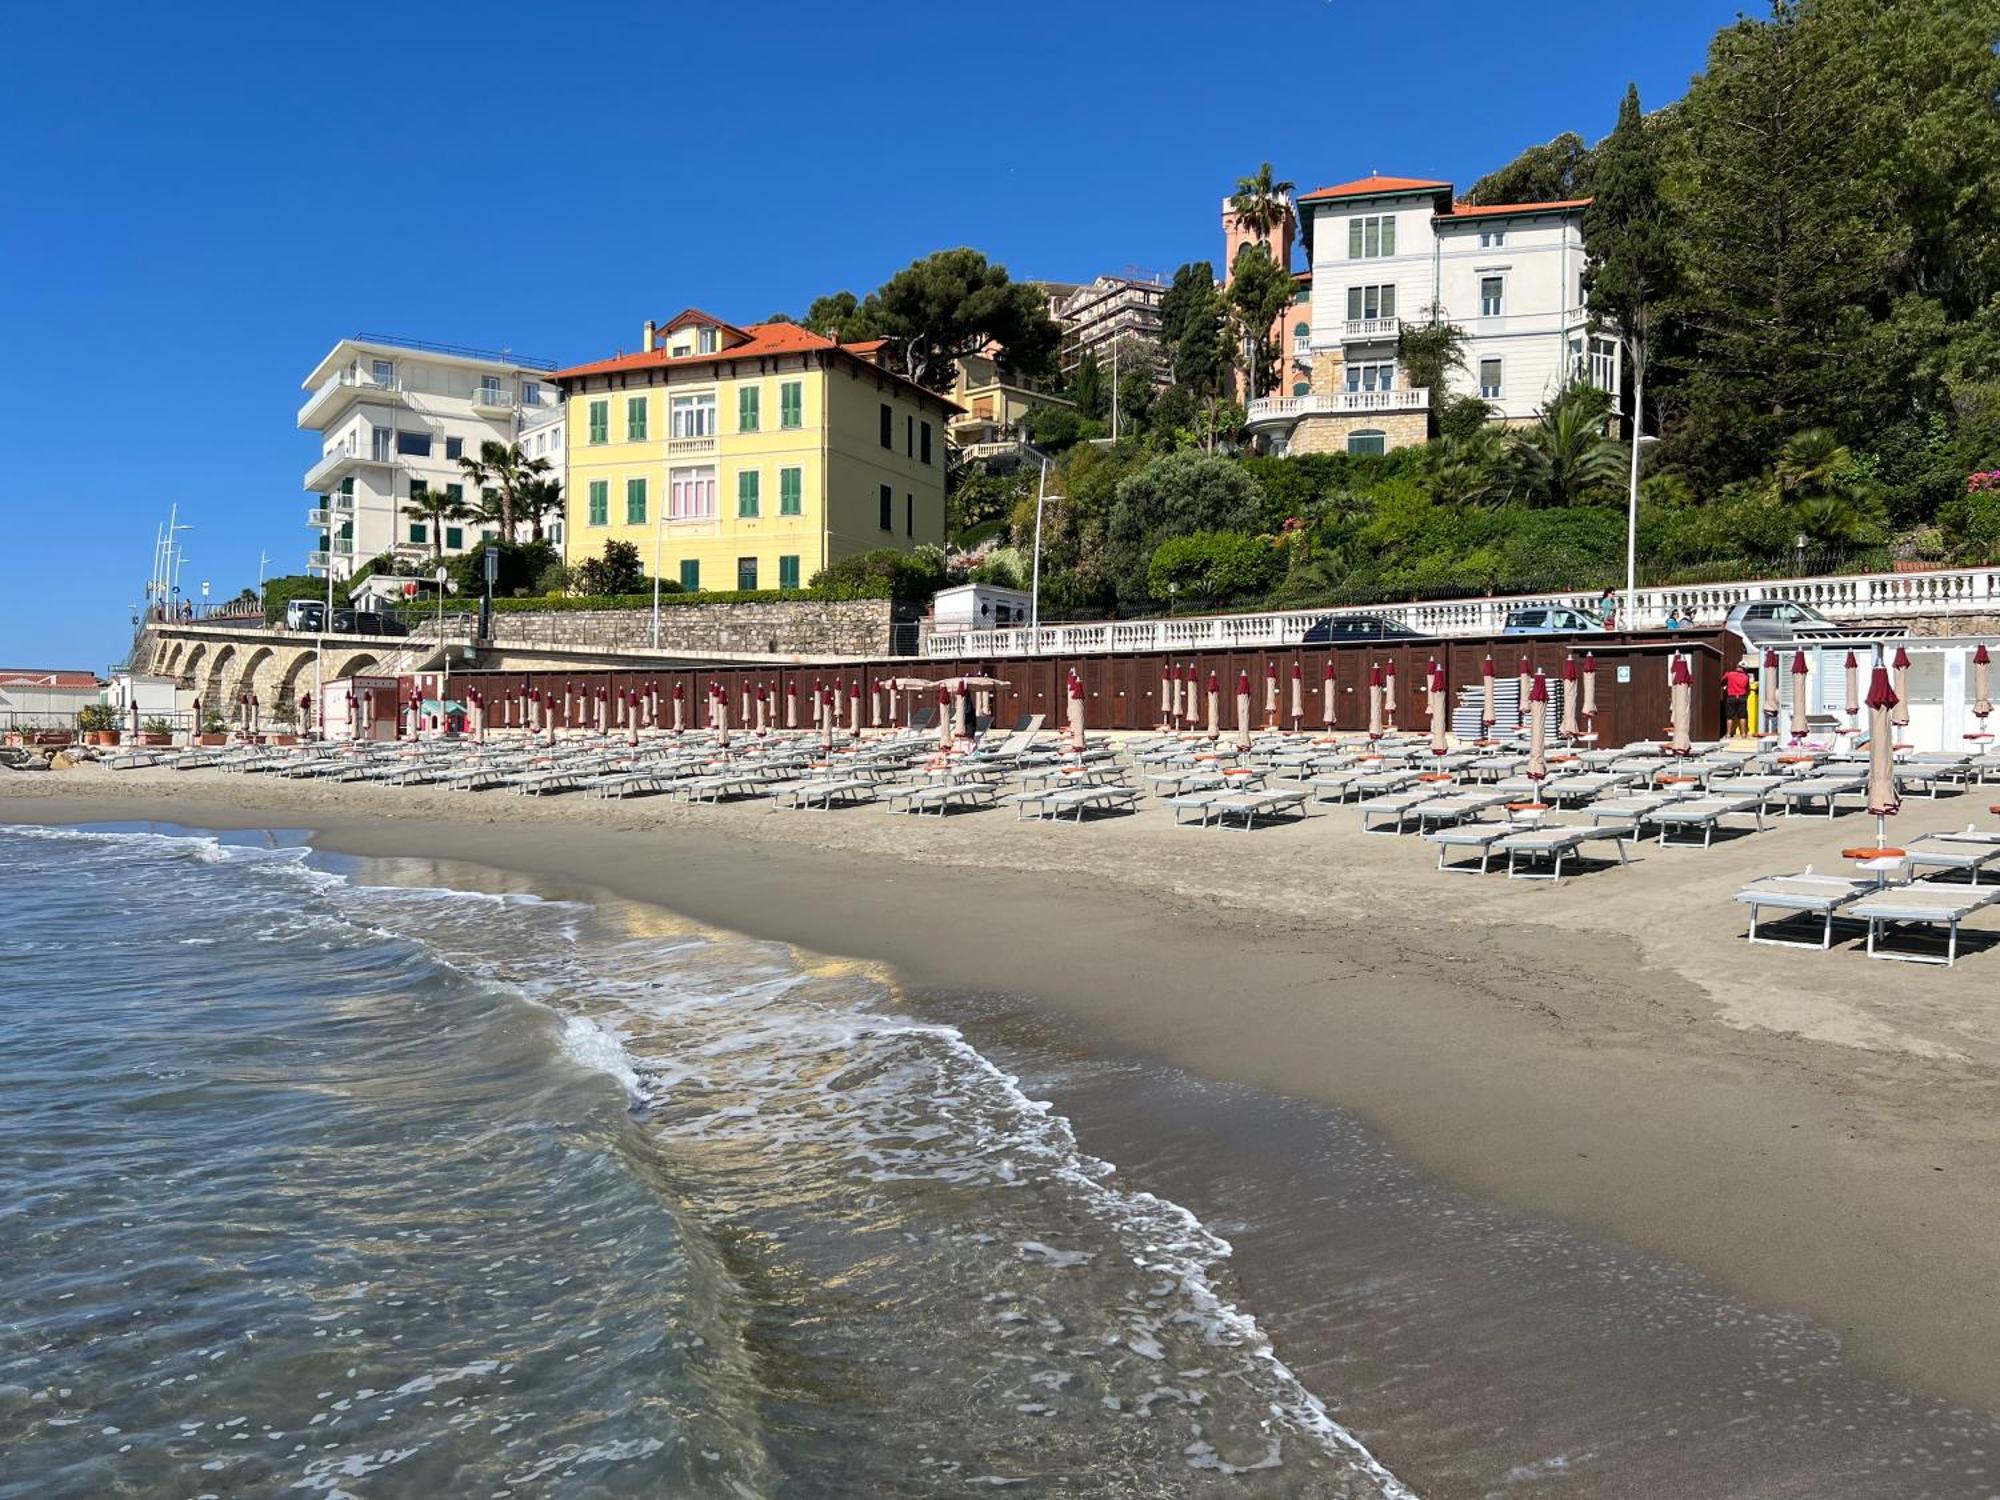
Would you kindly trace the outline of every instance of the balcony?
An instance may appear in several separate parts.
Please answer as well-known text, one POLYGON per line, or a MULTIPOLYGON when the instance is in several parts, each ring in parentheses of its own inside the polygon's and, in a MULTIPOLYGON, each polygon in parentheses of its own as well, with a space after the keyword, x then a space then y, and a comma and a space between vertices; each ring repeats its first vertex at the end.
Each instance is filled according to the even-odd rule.
POLYGON ((1400 333, 1400 319, 1394 316, 1345 320, 1342 326, 1342 342, 1349 344, 1392 343, 1398 341, 1400 333))
POLYGON ((306 569, 310 573, 324 573, 329 566, 330 556, 328 552, 322 550, 307 553, 306 569))
POLYGON ((505 386, 481 386, 475 389, 472 399, 472 405, 476 410, 492 412, 510 412, 514 409, 515 401, 510 391, 505 386))
POLYGON ((1302 417, 1324 415, 1331 416, 1429 410, 1431 392, 1426 388, 1387 389, 1308 394, 1304 396, 1265 398, 1251 401, 1246 408, 1246 424, 1255 431, 1288 428, 1302 417))
POLYGON ((716 439, 713 435, 703 436, 669 438, 666 444, 666 452, 671 457, 713 454, 716 450, 716 439))
POLYGON ((325 508, 314 508, 308 510, 307 523, 310 528, 324 531, 332 524, 333 512, 325 508))
POLYGON ((373 429, 368 429, 371 435, 367 445, 362 444, 359 432, 352 432, 323 455, 321 459, 306 472, 303 488, 309 491, 322 493, 336 487, 342 478, 355 469, 365 466, 392 467, 396 460, 386 448, 377 450, 373 438, 373 429))
POLYGON ((320 385, 307 399, 298 411, 296 425, 301 428, 323 428, 336 419, 352 400, 362 399, 399 403, 403 400, 400 381, 378 382, 368 373, 344 369, 320 385))

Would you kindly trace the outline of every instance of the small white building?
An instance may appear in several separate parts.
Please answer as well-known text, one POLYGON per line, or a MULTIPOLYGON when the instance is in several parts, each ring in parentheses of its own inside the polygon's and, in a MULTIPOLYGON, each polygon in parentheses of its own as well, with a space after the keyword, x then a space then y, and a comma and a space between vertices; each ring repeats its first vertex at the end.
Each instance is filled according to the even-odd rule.
POLYGON ((1277 451, 1378 453, 1424 440, 1438 393, 1408 385, 1397 354, 1403 327, 1441 317, 1465 332, 1464 367, 1451 376, 1451 394, 1478 396, 1500 423, 1525 424, 1568 384, 1583 381, 1617 394, 1621 372, 1618 339, 1591 333, 1581 281, 1585 264, 1582 221, 1589 199, 1487 206, 1456 203, 1449 182, 1372 175, 1299 196, 1296 209, 1311 275, 1310 342, 1293 349, 1287 393, 1248 403, 1248 424, 1277 451))
MULTIPOLYGON (((519 442, 533 417, 561 409, 561 393, 545 377, 554 364, 500 353, 366 335, 337 342, 302 382, 310 394, 298 412, 297 425, 318 436, 321 456, 305 473, 304 488, 316 497, 306 519, 316 534, 308 571, 347 578, 360 563, 386 552, 423 560, 434 554, 428 525, 404 513, 413 495, 424 490, 453 492, 473 502, 459 460, 478 456, 482 442, 519 442)), ((452 554, 475 546, 488 529, 468 520, 444 526, 443 550, 452 554)))
POLYGON ((1028 624, 1032 597, 1027 591, 981 583, 969 583, 940 591, 934 596, 931 625, 935 633, 955 633, 974 630, 1009 628, 1028 624))

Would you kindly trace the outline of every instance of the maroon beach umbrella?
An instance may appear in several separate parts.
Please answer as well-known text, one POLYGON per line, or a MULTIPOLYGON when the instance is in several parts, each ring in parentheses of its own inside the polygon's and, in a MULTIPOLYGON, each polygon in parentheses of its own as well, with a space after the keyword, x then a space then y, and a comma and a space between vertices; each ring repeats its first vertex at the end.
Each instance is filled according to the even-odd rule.
POLYGON ((1856 729, 1861 706, 1859 683, 1859 665, 1855 653, 1850 650, 1846 655, 1844 667, 1846 692, 1845 710, 1850 720, 1849 731, 1856 729))
POLYGON ((1760 700, 1760 714, 1765 722, 1767 731, 1774 733, 1778 719, 1780 707, 1778 674, 1779 662, 1774 648, 1766 648, 1761 669, 1759 690, 1760 700))
POLYGON ((1384 675, 1381 664, 1372 662, 1368 676, 1368 735, 1371 740, 1381 739, 1383 732, 1383 703, 1384 675))
POLYGON ((1236 743, 1239 749, 1247 749, 1251 739, 1251 683, 1248 671, 1240 671, 1236 697, 1236 743))
POLYGON ((1580 674, 1576 658, 1572 655, 1565 658, 1562 671, 1563 689, 1563 699, 1560 732, 1566 739, 1574 739, 1580 732, 1578 696, 1578 687, 1580 674))
POLYGON ((1672 721, 1672 739, 1670 748, 1674 754, 1687 755, 1691 749, 1692 677, 1685 654, 1677 653, 1673 656, 1670 674, 1670 689, 1672 721))
POLYGON ((1490 739, 1492 730, 1497 721, 1495 701, 1495 662, 1489 653, 1482 662, 1482 700, 1481 717, 1482 739, 1490 739))
POLYGON ((1391 660, 1383 663, 1382 682, 1382 704, 1388 730, 1395 731, 1398 705, 1395 663, 1391 660))
POLYGON ((1899 812, 1900 802, 1894 769, 1894 739, 1893 716, 1900 700, 1891 685, 1889 671, 1879 664, 1873 668, 1869 690, 1864 701, 1869 711, 1869 768, 1867 782, 1867 811, 1877 818, 1877 848, 1886 846, 1885 819, 1899 812))
POLYGON ((1547 779, 1547 708, 1549 697, 1545 676, 1539 672, 1533 677, 1530 687, 1527 707, 1529 752, 1526 775, 1537 782, 1547 779))
POLYGON ((1290 675, 1290 716, 1294 732, 1302 728, 1304 715, 1303 706, 1303 673, 1302 664, 1295 659, 1291 664, 1290 675))
POLYGON ((1206 687, 1206 727, 1207 735, 1211 742, 1218 740, 1220 731, 1220 693, 1219 674, 1212 669, 1208 675, 1206 687))
POLYGON ((1803 649, 1797 649, 1791 664, 1792 690, 1791 715, 1791 738, 1795 745, 1805 738, 1807 720, 1809 716, 1808 687, 1809 666, 1803 649))
POLYGON ((1972 673, 1974 702, 1972 712, 1980 720, 1983 729, 1984 721, 1992 711, 1989 684, 1990 655, 1985 643, 1976 645, 1972 660, 1973 669, 1972 673))
POLYGON ((1443 668, 1433 660, 1427 681, 1431 727, 1431 749, 1433 754, 1441 756, 1448 752, 1448 695, 1443 668))
POLYGON ((1336 713, 1336 673, 1333 660, 1330 655, 1324 664, 1322 698, 1323 727, 1330 731, 1335 727, 1336 713))
POLYGON ((1891 718, 1893 724, 1899 728, 1908 726, 1910 722, 1908 676, 1911 660, 1906 650, 1899 645, 1892 662, 1894 693, 1896 699, 1891 718))

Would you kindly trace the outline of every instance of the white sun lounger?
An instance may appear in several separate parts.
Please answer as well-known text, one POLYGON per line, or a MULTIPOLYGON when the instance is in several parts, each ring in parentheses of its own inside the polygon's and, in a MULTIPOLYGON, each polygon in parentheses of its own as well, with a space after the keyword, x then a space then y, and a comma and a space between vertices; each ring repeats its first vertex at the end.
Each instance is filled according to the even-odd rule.
POLYGON ((1824 950, 1830 947, 1834 913, 1876 888, 1874 881, 1814 874, 1810 867, 1798 874, 1763 877, 1739 889, 1731 899, 1750 908, 1747 942, 1824 950), (1791 914, 1810 914, 1822 917, 1822 932, 1817 944, 1758 936, 1760 913, 1768 908, 1791 914))
POLYGON ((1913 872, 1925 869, 1968 871, 1972 887, 1979 885, 1979 871, 2000 857, 2000 833, 1968 829, 1963 831, 1927 836, 1909 844, 1905 851, 1906 860, 1913 872))
POLYGON ((1424 836, 1438 847, 1438 870, 1483 874, 1487 872, 1494 844, 1521 831, 1506 823, 1468 823, 1432 831, 1424 836), (1447 863, 1447 853, 1454 849, 1473 849, 1479 853, 1477 868, 1466 859, 1447 863))
POLYGON ((1669 843, 1668 833, 1675 828, 1702 829, 1701 847, 1707 848, 1721 819, 1728 816, 1753 815, 1760 832, 1764 827, 1764 797, 1759 794, 1741 797, 1716 795, 1693 797, 1668 804, 1653 811, 1649 818, 1659 830, 1658 842, 1663 846, 1669 843))
POLYGON ((1361 829, 1364 833, 1381 834, 1400 834, 1412 809, 1428 801, 1435 800, 1437 794, 1428 790, 1402 790, 1392 793, 1364 798, 1357 805, 1361 820, 1361 829), (1393 827, 1379 826, 1383 819, 1392 820, 1393 827))
POLYGON ((1622 820, 1634 831, 1654 821, 1654 814, 1663 808, 1694 799, 1699 794, 1691 787, 1644 791, 1633 791, 1617 797, 1598 799, 1583 810, 1595 825, 1614 820, 1622 820))
POLYGON ((1199 826, 1227 827, 1232 816, 1242 818, 1241 828, 1248 831, 1260 815, 1268 819, 1281 815, 1303 818, 1308 816, 1308 793, 1302 789, 1217 793, 1170 799, 1168 804, 1174 808, 1177 827, 1183 822, 1182 812, 1193 811, 1199 814, 1199 826))
POLYGON ((1545 781, 1540 790, 1541 798, 1559 806, 1596 799, 1607 792, 1627 786, 1637 779, 1634 775, 1620 772, 1588 771, 1553 777, 1545 781))
POLYGON ((1584 843, 1603 839, 1612 840, 1620 865, 1628 863, 1624 840, 1630 836, 1630 828, 1613 825, 1588 827, 1568 825, 1547 827, 1510 834, 1493 845, 1493 852, 1508 854, 1508 878, 1561 879, 1563 859, 1576 855, 1584 843), (1544 876, 1518 867, 1524 863, 1530 866, 1541 860, 1551 861, 1552 869, 1544 876))
POLYGON ((874 782, 855 777, 825 777, 782 783, 771 790, 774 807, 794 810, 811 809, 829 810, 836 805, 874 799, 876 791, 874 782))
MULTIPOLYGON (((1865 793, 1866 776, 1850 775, 1814 775, 1780 782, 1769 794, 1784 802, 1787 817, 1809 809, 1816 803, 1824 803, 1826 816, 1830 820, 1835 816, 1839 797, 1865 793)), ((1717 789, 1720 794, 1736 791, 1734 783, 1723 783, 1717 789)))
POLYGON ((888 811, 919 814, 928 810, 941 817, 954 805, 970 808, 993 807, 997 798, 997 785, 991 781, 967 778, 950 782, 901 785, 885 788, 883 800, 888 811))
POLYGON ((1016 805, 1017 820, 1025 816, 1031 806, 1038 818, 1060 821, 1064 812, 1071 812, 1073 822, 1081 823, 1085 811, 1107 811, 1132 808, 1141 795, 1138 789, 1120 784, 1090 784, 1061 786, 1017 794, 1007 799, 1016 805))
POLYGON ((1507 794, 1495 791, 1468 791, 1460 790, 1433 796, 1407 810, 1406 816, 1414 818, 1419 833, 1424 834, 1436 827, 1463 822, 1504 804, 1508 799, 1507 794))
POLYGON ((2000 899, 2000 886, 1974 887, 1920 881, 1873 892, 1852 905, 1851 914, 1868 921, 1867 956, 1950 967, 1955 964, 1959 924, 1964 918, 2000 899), (1944 956, 1888 948, 1882 943, 1887 929, 1934 926, 1946 929, 1946 944, 1944 956))

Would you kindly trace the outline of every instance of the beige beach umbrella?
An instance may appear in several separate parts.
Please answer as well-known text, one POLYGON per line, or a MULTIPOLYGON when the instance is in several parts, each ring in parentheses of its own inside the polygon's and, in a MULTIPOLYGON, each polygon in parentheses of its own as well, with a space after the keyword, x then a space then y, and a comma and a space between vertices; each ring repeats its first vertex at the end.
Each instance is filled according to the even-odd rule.
POLYGON ((1858 727, 1858 718, 1861 708, 1859 681, 1859 666, 1855 653, 1850 650, 1845 658, 1845 682, 1846 692, 1845 711, 1850 721, 1850 732, 1858 727))
POLYGON ((1792 682, 1791 721, 1791 737, 1794 744, 1802 742, 1805 737, 1809 710, 1808 681, 1809 667, 1806 656, 1802 649, 1797 649, 1790 667, 1792 682))
POLYGON ((755 689, 755 734, 762 739, 768 732, 768 719, 769 705, 765 686, 760 682, 755 689))
POLYGON ((1766 648, 1761 666, 1759 688, 1759 713, 1767 733, 1776 733, 1780 712, 1779 666, 1775 648, 1766 648))
POLYGON ((1563 666, 1563 684, 1560 732, 1565 739, 1575 739, 1580 733, 1578 696, 1578 687, 1580 675, 1576 658, 1572 655, 1566 657, 1563 666))
POLYGON ((1524 655, 1519 658, 1517 673, 1517 732, 1526 732, 1529 710, 1529 694, 1532 688, 1533 669, 1529 658, 1524 655))
POLYGON ((1442 756, 1448 752, 1448 695, 1442 667, 1433 661, 1428 678, 1428 691, 1432 754, 1442 756))
POLYGON ((1526 704, 1528 723, 1528 760, 1525 773, 1530 779, 1539 782, 1548 778, 1547 753, 1548 688, 1544 675, 1538 672, 1532 680, 1526 704))
POLYGON ((672 695, 672 732, 677 736, 685 731, 685 688, 683 683, 677 681, 674 685, 672 695))
POLYGON ((1295 732, 1302 729, 1304 713, 1303 704, 1303 675, 1302 664, 1295 659, 1291 664, 1290 681, 1290 715, 1292 727, 1295 732))
POLYGON ((720 744, 725 748, 730 744, 731 716, 727 693, 718 685, 715 701, 720 744))
POLYGON ((1394 660, 1384 663, 1382 675, 1382 708, 1388 730, 1394 731, 1396 724, 1397 704, 1396 677, 1394 660))
POLYGON ((1384 674, 1380 663, 1371 664, 1368 679, 1368 735, 1371 740, 1380 739, 1383 734, 1383 704, 1384 674))
POLYGON ((1206 687, 1206 733, 1211 742, 1218 740, 1220 732, 1220 698, 1219 675, 1212 669, 1208 675, 1206 687))
POLYGON ((1482 662, 1482 699, 1481 718, 1482 740, 1490 740, 1497 720, 1495 686, 1495 662, 1489 653, 1482 662))
POLYGON ((1251 686, 1248 671, 1240 671, 1236 697, 1236 744, 1239 749, 1248 749, 1251 742, 1251 686))
POLYGON ((1163 663, 1162 669, 1160 698, 1161 710, 1161 729, 1174 729, 1179 709, 1179 670, 1177 666, 1163 663))
POLYGON ((1198 700, 1199 688, 1199 676, 1197 664, 1189 662, 1182 673, 1183 711, 1183 720, 1190 725, 1195 724, 1200 716, 1201 706, 1198 700))
POLYGON ((1983 730, 1985 720, 1992 712, 1989 681, 1990 655, 1987 646, 1982 642, 1975 647, 1972 659, 1973 713, 1980 721, 1983 730))
POLYGON ((1330 731, 1335 727, 1336 715, 1336 671, 1333 658, 1329 656, 1324 664, 1322 700, 1323 727, 1330 731))
POLYGON ((1692 679, 1686 656, 1677 652, 1672 658, 1670 671, 1671 733, 1670 751, 1678 755, 1687 755, 1691 748, 1692 679))
POLYGON ((785 729, 794 731, 798 726, 798 689, 795 681, 788 681, 785 685, 785 729))
POLYGON ((1869 767, 1866 790, 1866 810, 1877 818, 1877 848, 1886 846, 1886 832, 1883 820, 1899 812, 1900 804, 1894 768, 1894 739, 1893 716, 1899 700, 1891 685, 1889 672, 1879 664, 1873 668, 1869 690, 1864 701, 1869 711, 1869 767))
POLYGON ((1087 741, 1085 723, 1086 703, 1084 686, 1080 678, 1073 676, 1070 681, 1068 703, 1068 729, 1072 748, 1079 753, 1086 749, 1087 741))
POLYGON ((1265 728, 1274 728, 1278 727, 1279 689, 1277 670, 1275 661, 1266 661, 1264 704, 1265 728))
POLYGON ((1892 663, 1894 671, 1893 685, 1896 701, 1892 714, 1892 723, 1900 729, 1910 724, 1908 674, 1911 660, 1906 650, 1899 645, 1892 663))
POLYGON ((1597 672, 1594 653, 1586 653, 1581 670, 1582 694, 1581 714, 1588 732, 1595 734, 1595 721, 1598 712, 1596 692, 1597 682, 1597 672))

